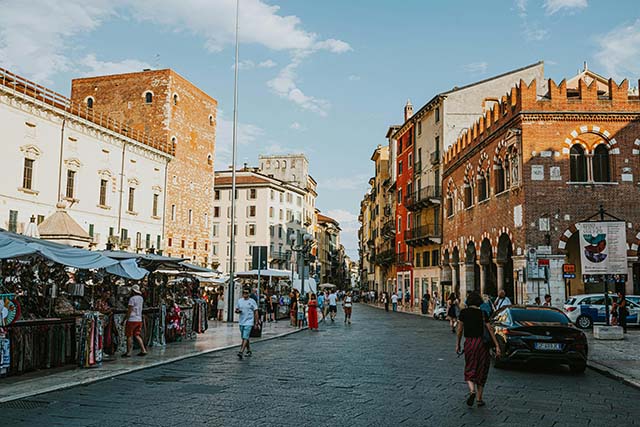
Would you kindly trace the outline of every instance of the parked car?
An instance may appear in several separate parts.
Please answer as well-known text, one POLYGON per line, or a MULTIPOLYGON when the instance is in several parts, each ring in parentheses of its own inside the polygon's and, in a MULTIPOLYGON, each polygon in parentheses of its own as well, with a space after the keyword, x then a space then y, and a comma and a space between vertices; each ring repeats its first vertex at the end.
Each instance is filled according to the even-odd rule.
MULTIPOLYGON (((591 328, 595 324, 606 324, 606 316, 605 299, 604 294, 585 294, 570 297, 565 303, 563 307, 565 313, 574 324, 583 329, 591 328)), ((640 306, 638 303, 640 296, 631 295, 626 297, 629 314, 627 317, 627 325, 640 325, 640 306)), ((609 303, 610 310, 613 303, 617 301, 617 295, 610 294, 609 303)))
POLYGON ((573 325, 569 319, 561 310, 552 307, 512 305, 499 310, 493 317, 492 324, 502 355, 497 359, 495 351, 491 352, 495 367, 500 368, 509 363, 540 361, 569 365, 571 372, 580 373, 586 369, 588 350, 587 338, 584 332, 573 325))

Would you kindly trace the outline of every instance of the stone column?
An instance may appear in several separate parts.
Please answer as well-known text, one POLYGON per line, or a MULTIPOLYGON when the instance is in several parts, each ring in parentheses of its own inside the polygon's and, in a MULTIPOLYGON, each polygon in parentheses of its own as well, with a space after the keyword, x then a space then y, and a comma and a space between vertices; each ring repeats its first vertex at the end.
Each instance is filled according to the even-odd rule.
POLYGON ((501 262, 496 261, 497 273, 497 288, 498 292, 505 289, 504 288, 504 264, 501 262))
POLYGON ((459 265, 459 294, 458 296, 461 302, 466 299, 468 282, 467 266, 465 262, 460 262, 459 265))
MULTIPOLYGON (((456 268, 455 268, 454 264, 450 264, 451 271, 452 277, 451 275, 452 290, 454 293, 458 283, 458 276, 456 272, 456 268)), ((444 298, 444 294, 442 297, 444 298)))
POLYGON ((482 296, 485 292, 485 283, 486 277, 487 265, 483 264, 480 264, 480 293, 482 296))

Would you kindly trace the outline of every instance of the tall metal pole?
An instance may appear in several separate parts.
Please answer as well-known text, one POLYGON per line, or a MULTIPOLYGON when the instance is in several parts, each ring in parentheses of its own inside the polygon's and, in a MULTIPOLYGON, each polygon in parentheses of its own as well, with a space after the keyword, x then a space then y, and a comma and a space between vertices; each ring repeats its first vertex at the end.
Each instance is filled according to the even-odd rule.
POLYGON ((234 101, 233 124, 232 149, 232 178, 231 201, 231 221, 230 254, 229 283, 228 313, 227 318, 227 322, 233 322, 234 318, 234 281, 235 243, 235 217, 236 199, 235 195, 236 191, 236 167, 237 145, 238 109, 238 99, 239 45, 239 6, 240 0, 236 0, 235 62, 234 73, 234 101))

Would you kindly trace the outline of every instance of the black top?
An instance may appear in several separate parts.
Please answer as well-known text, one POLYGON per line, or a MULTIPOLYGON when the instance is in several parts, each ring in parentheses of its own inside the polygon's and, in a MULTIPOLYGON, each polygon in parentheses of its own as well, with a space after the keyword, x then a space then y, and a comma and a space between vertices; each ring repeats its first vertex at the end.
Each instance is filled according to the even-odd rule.
POLYGON ((473 338, 482 337, 484 332, 483 329, 485 323, 488 323, 488 318, 485 312, 477 308, 466 308, 460 311, 459 319, 463 324, 464 338, 473 338))

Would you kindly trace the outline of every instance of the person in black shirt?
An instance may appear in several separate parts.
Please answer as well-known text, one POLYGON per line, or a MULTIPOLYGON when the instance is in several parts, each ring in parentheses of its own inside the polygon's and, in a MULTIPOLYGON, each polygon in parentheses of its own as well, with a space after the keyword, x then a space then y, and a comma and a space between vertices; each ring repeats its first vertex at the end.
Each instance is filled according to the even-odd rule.
POLYGON ((485 312, 479 309, 483 301, 481 296, 475 291, 469 294, 467 298, 467 307, 461 310, 458 320, 456 351, 459 355, 463 333, 465 338, 464 346, 465 364, 464 376, 469 388, 469 394, 466 400, 467 406, 472 406, 477 396, 477 406, 484 406, 483 393, 487 378, 490 365, 489 347, 485 341, 484 336, 486 331, 495 345, 496 357, 500 357, 500 348, 485 312))

